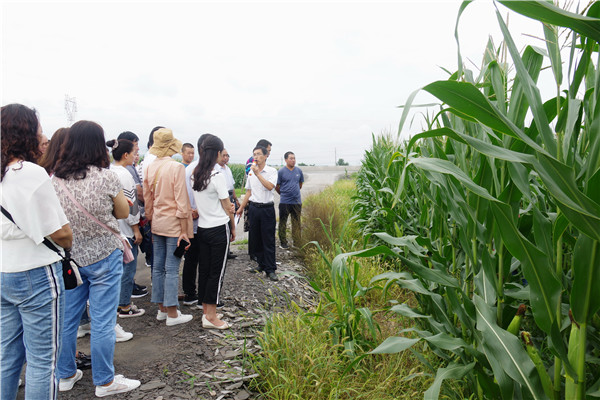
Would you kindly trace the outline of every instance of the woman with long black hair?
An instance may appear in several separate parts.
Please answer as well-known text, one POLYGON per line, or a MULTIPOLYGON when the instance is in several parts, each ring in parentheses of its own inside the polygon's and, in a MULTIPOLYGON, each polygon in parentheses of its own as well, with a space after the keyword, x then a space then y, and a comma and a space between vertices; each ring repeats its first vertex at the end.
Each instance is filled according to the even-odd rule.
POLYGON ((228 189, 224 175, 214 170, 215 165, 221 160, 224 147, 223 143, 218 137, 211 135, 202 142, 200 151, 202 155, 191 177, 195 200, 198 212, 198 227, 197 231, 200 257, 199 272, 198 302, 202 304, 203 312, 202 324, 204 328, 213 329, 227 329, 231 326, 226 322, 219 319, 216 312, 216 305, 218 304, 229 250, 229 242, 235 240, 235 225, 232 205, 229 199, 228 189))

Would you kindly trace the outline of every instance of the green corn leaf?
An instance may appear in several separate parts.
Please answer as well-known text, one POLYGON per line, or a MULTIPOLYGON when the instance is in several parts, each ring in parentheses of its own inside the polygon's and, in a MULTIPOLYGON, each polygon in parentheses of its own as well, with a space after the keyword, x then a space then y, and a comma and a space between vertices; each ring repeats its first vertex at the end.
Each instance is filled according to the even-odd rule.
MULTIPOLYGON (((471 120, 476 120, 498 132, 502 133, 521 140, 538 152, 546 153, 545 149, 537 144, 533 139, 528 136, 511 121, 506 116, 502 115, 492 103, 472 84, 463 82, 443 81, 438 81, 425 86, 424 89, 435 96, 454 109, 458 110, 460 114, 467 117, 471 120)), ((554 146, 550 145, 550 150, 554 149, 554 155, 556 152, 556 145, 553 141, 554 146)), ((523 84, 522 87, 526 90, 532 88, 523 84)), ((530 95, 527 97, 530 103, 530 95)), ((530 82, 532 78, 528 77, 530 82)), ((544 114, 544 120, 547 120, 544 114)), ((535 86, 532 81, 531 85, 535 86)))
POLYGON ((555 6, 553 3, 545 1, 521 1, 499 0, 499 2, 508 8, 518 13, 536 20, 544 22, 551 25, 555 25, 569 28, 579 33, 584 36, 591 38, 600 43, 600 19, 588 17, 577 14, 567 11, 555 6))
POLYGON ((443 368, 439 368, 436 373, 436 377, 433 383, 429 388, 424 394, 424 400, 436 400, 438 399, 441 386, 444 380, 449 379, 461 379, 468 373, 472 370, 476 363, 474 362, 466 365, 460 364, 451 364, 447 367, 443 368))
POLYGON ((389 337, 382 343, 368 354, 392 354, 401 352, 411 347, 421 339, 414 339, 403 337, 389 337))
POLYGON ((450 351, 454 351, 461 348, 472 347, 466 343, 463 339, 459 338, 453 337, 445 333, 440 333, 432 336, 424 336, 423 339, 441 349, 450 351))
POLYGON ((404 303, 405 304, 394 305, 396 306, 391 307, 391 311, 404 316, 411 318, 431 318, 431 316, 421 314, 416 311, 404 303))
POLYGON ((573 285, 570 298, 573 317, 581 324, 588 323, 592 317, 600 308, 600 297, 597 292, 600 285, 600 245, 598 241, 593 240, 585 235, 580 235, 576 243, 574 251, 573 270, 573 285))
POLYGON ((596 240, 600 240, 600 206, 580 191, 576 185, 576 179, 573 169, 551 157, 542 154, 538 154, 538 159, 533 168, 539 173, 540 177, 549 190, 549 193, 560 203, 562 211, 570 222, 589 236, 596 240))
POLYGON ((508 205, 501 203, 492 203, 492 210, 506 247, 512 255, 521 261, 523 272, 530 285, 530 297, 535 321, 544 332, 550 333, 560 297, 562 286, 556 276, 549 258, 522 235, 513 222, 511 209, 508 205))
POLYGON ((451 162, 445 160, 430 158, 412 158, 408 163, 424 170, 439 173, 450 175, 458 180, 466 186, 470 190, 479 196, 488 200, 497 201, 494 197, 490 195, 488 191, 484 188, 475 184, 464 172, 451 162))
POLYGON ((543 27, 546 44, 551 63, 552 69, 557 84, 559 87, 562 83, 562 64, 560 52, 560 48, 558 42, 558 32, 557 27, 552 25, 544 24, 543 27))
MULTIPOLYGON (((509 120, 513 121, 517 127, 523 128, 528 109, 528 103, 526 97, 524 96, 523 89, 519 76, 517 75, 514 82, 510 99, 510 106, 508 116, 509 120)), ((536 82, 540 73, 544 57, 541 51, 531 46, 527 46, 523 52, 522 61, 529 75, 534 82, 536 82)))
POLYGON ((495 313, 479 296, 475 295, 474 299, 477 315, 477 329, 482 332, 483 338, 482 344, 493 368, 498 366, 514 380, 520 384, 534 399, 544 399, 545 395, 537 372, 533 363, 527 354, 517 337, 500 328, 495 321, 495 313))
POLYGON ((529 75, 526 67, 523 62, 510 33, 503 19, 498 11, 496 11, 498 21, 505 40, 506 45, 510 53, 522 86, 530 107, 543 143, 548 152, 553 155, 557 155, 557 147, 554 135, 550 128, 548 120, 543 108, 543 104, 539 90, 529 75))

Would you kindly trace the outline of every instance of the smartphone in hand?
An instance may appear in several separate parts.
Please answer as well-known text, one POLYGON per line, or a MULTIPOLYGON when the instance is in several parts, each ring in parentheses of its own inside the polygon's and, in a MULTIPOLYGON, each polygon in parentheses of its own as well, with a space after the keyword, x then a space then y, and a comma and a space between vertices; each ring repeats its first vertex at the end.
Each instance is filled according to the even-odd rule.
POLYGON ((190 243, 182 239, 179 245, 174 252, 173 255, 180 258, 184 255, 185 251, 185 249, 190 243))

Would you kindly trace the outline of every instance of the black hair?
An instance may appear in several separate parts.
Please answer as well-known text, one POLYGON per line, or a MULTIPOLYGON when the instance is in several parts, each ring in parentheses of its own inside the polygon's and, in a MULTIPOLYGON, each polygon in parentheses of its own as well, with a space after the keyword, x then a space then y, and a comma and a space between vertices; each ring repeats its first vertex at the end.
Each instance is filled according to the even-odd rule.
POLYGON ((134 149, 134 145, 133 141, 125 139, 118 139, 118 145, 116 140, 113 139, 106 142, 106 146, 110 148, 114 159, 117 161, 121 160, 124 154, 131 153, 134 149))
POLYGON ((194 191, 200 191, 205 190, 209 183, 213 170, 218 158, 218 153, 223 151, 224 145, 221 139, 213 135, 211 135, 202 141, 201 151, 202 157, 200 157, 198 164, 193 172, 193 187, 194 191))
POLYGON ((157 126, 152 129, 150 134, 148 143, 147 146, 149 150, 152 146, 154 142, 153 136, 155 131, 165 128, 162 126, 157 126))
POLYGON ((38 118, 35 110, 20 104, 11 104, 1 107, 0 118, 1 126, 0 130, 1 148, 1 169, 0 182, 4 178, 8 164, 14 159, 20 159, 26 161, 35 162, 41 154, 39 150, 39 140, 37 135, 39 124, 38 118))
POLYGON ((197 142, 199 156, 201 157, 202 155, 202 144, 204 141, 205 140, 211 137, 216 137, 216 136, 209 133, 207 133, 200 136, 197 142))
POLYGON ((290 154, 291 155, 296 155, 293 152, 289 151, 284 154, 284 159, 286 159, 287 160, 290 154))
POLYGON ((266 148, 262 146, 257 146, 253 149, 253 153, 257 150, 261 150, 262 154, 266 156, 268 152, 266 148))
POLYGON ((55 176, 64 179, 85 179, 88 168, 92 166, 100 168, 108 168, 110 164, 110 160, 105 145, 105 140, 103 128, 95 122, 82 120, 77 122, 70 127, 66 140, 60 154, 59 158, 55 171, 55 176))
POLYGON ((266 149, 268 146, 272 146, 272 143, 269 141, 265 139, 262 139, 257 142, 256 147, 264 147, 266 149))
POLYGON ((53 174, 60 157, 60 153, 66 140, 69 130, 66 126, 58 129, 52 136, 48 147, 46 151, 42 156, 39 161, 39 165, 45 169, 49 175, 53 174))
POLYGON ((190 148, 194 149, 194 146, 190 143, 184 143, 182 146, 182 153, 185 148, 190 148))
POLYGON ((139 137, 134 133, 130 131, 125 131, 118 135, 117 140, 124 139, 134 142, 139 142, 139 137))

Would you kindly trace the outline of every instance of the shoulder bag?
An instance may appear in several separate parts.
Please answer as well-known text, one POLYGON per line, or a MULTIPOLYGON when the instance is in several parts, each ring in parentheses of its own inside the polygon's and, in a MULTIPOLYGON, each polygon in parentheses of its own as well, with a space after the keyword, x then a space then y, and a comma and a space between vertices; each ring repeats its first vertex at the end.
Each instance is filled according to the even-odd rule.
MULTIPOLYGON (((43 243, 46 247, 55 252, 61 257, 62 261, 63 278, 65 289, 69 290, 73 289, 82 284, 82 280, 78 269, 80 266, 72 259, 69 250, 63 249, 66 255, 63 255, 57 247, 48 239, 44 237, 43 243)), ((1 205, 1 212, 16 226, 20 229, 9 212, 1 205)))

